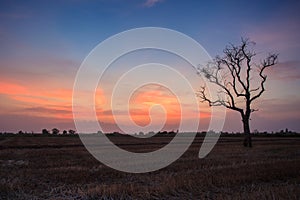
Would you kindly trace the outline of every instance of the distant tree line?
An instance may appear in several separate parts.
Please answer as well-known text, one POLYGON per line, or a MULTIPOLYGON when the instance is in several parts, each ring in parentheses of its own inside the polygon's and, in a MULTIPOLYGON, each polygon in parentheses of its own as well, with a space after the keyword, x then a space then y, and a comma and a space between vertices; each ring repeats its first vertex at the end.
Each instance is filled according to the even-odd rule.
MULTIPOLYGON (((189 132, 179 132, 178 130, 176 131, 161 131, 157 132, 151 131, 147 133, 141 132, 133 134, 125 134, 115 131, 116 132, 106 133, 101 132, 103 131, 98 131, 97 135, 98 134, 104 134, 108 136, 140 136, 145 135, 157 137, 162 136, 174 136, 179 133, 180 134, 189 134, 189 132)), ((279 131, 274 132, 274 131, 269 132, 265 131, 258 131, 256 128, 251 134, 254 136, 300 136, 300 133, 293 131, 290 130, 286 128, 279 131)), ((233 132, 221 131, 220 134, 222 136, 235 136, 240 137, 238 136, 242 136, 245 134, 242 132, 233 132)), ((197 136, 202 136, 204 137, 207 133, 207 131, 200 131, 202 132, 197 132, 197 136)), ((216 133, 213 131, 208 131, 211 133, 216 133)))
MULTIPOLYGON (((60 131, 58 128, 54 128, 50 130, 46 129, 42 129, 42 133, 29 132, 25 132, 21 130, 15 133, 11 132, 0 132, 0 135, 24 135, 28 136, 32 135, 55 136, 68 136, 77 135, 76 131, 72 129, 60 131)), ((251 134, 254 136, 300 136, 300 133, 293 131, 292 131, 287 128, 275 132, 274 131, 270 132, 264 131, 258 131, 256 128, 251 134)), ((180 134, 188 134, 188 132, 183 132, 175 131, 171 130, 173 131, 160 131, 158 132, 150 131, 147 133, 141 132, 133 134, 132 135, 132 136, 136 135, 140 136, 144 135, 153 136, 174 136, 179 133, 180 134)), ((99 132, 93 134, 104 134, 108 136, 130 136, 130 134, 124 134, 116 131, 114 132, 108 133, 104 133, 101 131, 97 131, 99 132)), ((220 132, 221 136, 242 136, 244 132, 229 132, 224 131, 220 132)), ((207 131, 203 131, 201 132, 197 132, 197 136, 205 136, 207 132, 207 131)), ((208 131, 212 133, 215 131, 208 131)))
POLYGON ((63 130, 61 133, 60 130, 57 128, 53 128, 51 131, 47 129, 42 129, 42 132, 41 133, 33 132, 34 131, 29 132, 23 131, 21 130, 16 133, 10 132, 0 132, 0 135, 13 135, 11 134, 18 135, 76 135, 76 131, 72 129, 67 130, 63 130))
MULTIPOLYGON (((46 129, 42 129, 42 133, 43 135, 47 135, 52 134, 53 135, 57 135, 61 132, 60 131, 58 128, 54 128, 51 130, 51 134, 50 132, 50 131, 46 129)), ((68 130, 63 130, 62 133, 62 135, 69 135, 67 134, 72 135, 73 135, 77 132, 74 130, 70 129, 67 131, 68 130)))

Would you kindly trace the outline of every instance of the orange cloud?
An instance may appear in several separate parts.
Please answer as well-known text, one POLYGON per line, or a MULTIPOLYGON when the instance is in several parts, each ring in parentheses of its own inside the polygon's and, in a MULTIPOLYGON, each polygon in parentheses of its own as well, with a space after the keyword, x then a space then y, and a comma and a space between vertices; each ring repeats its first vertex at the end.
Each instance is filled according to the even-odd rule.
POLYGON ((23 94, 27 94, 28 92, 27 88, 21 85, 14 83, 7 82, 1 81, 0 84, 0 89, 1 87, 0 94, 10 95, 23 94))
MULTIPOLYGON (((144 126, 149 125, 151 118, 158 124, 163 115, 165 118, 165 127, 171 128, 174 130, 179 126, 181 119, 188 120, 194 118, 209 118, 210 114, 205 107, 204 112, 199 113, 186 102, 181 104, 175 95, 165 88, 154 86, 152 85, 143 87, 136 91, 130 99, 129 104, 129 117, 125 105, 120 107, 112 113, 112 109, 110 103, 109 98, 105 96, 104 92, 101 88, 97 88, 95 95, 95 103, 98 119, 101 123, 113 125, 116 125, 115 117, 124 122, 130 117, 137 125, 144 126), (188 116, 181 116, 181 109, 189 109, 189 113, 188 116), (163 109, 156 110, 150 114, 151 108, 159 104, 163 109)), ((0 94, 4 95, 8 98, 12 100, 9 105, 10 109, 10 114, 14 114, 26 116, 39 117, 43 117, 55 119, 62 121, 72 121, 73 117, 72 108, 72 89, 51 89, 51 87, 46 85, 42 88, 37 85, 32 84, 28 86, 17 83, 17 81, 2 81, 0 83, 1 89, 0 94)), ((81 119, 85 120, 89 120, 89 116, 87 116, 83 106, 82 111, 81 119)), ((84 91, 82 91, 82 96, 86 95, 84 91)), ((2 104, 7 109, 7 105, 2 104)))
POLYGON ((103 90, 101 88, 97 88, 95 95, 95 103, 96 107, 100 107, 106 104, 107 103, 103 90))
POLYGON ((62 89, 54 90, 40 89, 34 85, 28 86, 22 85, 15 82, 9 81, 1 81, 0 84, 1 89, 0 94, 4 95, 8 98, 12 100, 10 104, 6 104, 5 106, 9 105, 11 108, 11 112, 22 115, 28 115, 40 117, 51 117, 61 119, 72 119, 72 111, 71 107, 72 101, 72 89, 62 89))
POLYGON ((177 123, 180 121, 181 115, 181 110, 180 105, 177 99, 169 90, 163 89, 156 89, 146 88, 146 90, 144 91, 138 91, 134 94, 130 100, 130 113, 131 117, 135 123, 141 126, 145 126, 149 124, 151 119, 150 118, 149 112, 151 108, 152 107, 156 105, 160 105, 164 108, 166 117, 166 123, 177 123))
POLYGON ((205 119, 209 120, 211 116, 210 109, 206 104, 199 104, 199 112, 189 103, 189 99, 183 99, 184 103, 180 103, 178 98, 172 93, 167 89, 160 86, 152 85, 148 85, 138 89, 131 97, 129 101, 129 112, 127 109, 127 105, 121 106, 118 105, 118 108, 111 108, 110 102, 106 101, 104 97, 103 91, 99 91, 96 100, 96 102, 99 97, 99 103, 97 107, 97 112, 98 120, 102 122, 115 124, 117 118, 119 122, 123 122, 125 125, 128 121, 128 117, 132 119, 137 125, 142 126, 146 126, 150 124, 151 120, 153 120, 152 123, 159 123, 160 119, 165 121, 165 127, 171 128, 174 130, 176 130, 181 120, 200 119, 205 119), (158 105, 163 109, 157 109, 150 113, 152 107, 158 105), (186 116, 181 116, 181 109, 187 109, 186 116), (166 118, 162 118, 163 115, 166 118))

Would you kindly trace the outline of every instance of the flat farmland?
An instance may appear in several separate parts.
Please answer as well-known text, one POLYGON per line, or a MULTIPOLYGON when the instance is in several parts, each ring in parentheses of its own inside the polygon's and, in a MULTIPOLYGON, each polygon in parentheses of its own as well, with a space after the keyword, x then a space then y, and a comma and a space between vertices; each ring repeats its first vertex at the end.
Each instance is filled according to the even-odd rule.
MULTIPOLYGON (((201 136, 196 137, 193 143, 181 158, 165 168, 150 173, 137 174, 121 172, 110 168, 95 159, 85 148, 77 136, 9 136, 1 135, 0 140, 0 199, 300 199, 300 137, 253 137, 254 148, 246 148, 242 146, 243 137, 221 137, 214 149, 203 159, 198 158, 199 150, 203 140, 201 136)), ((147 139, 134 138, 126 136, 109 136, 110 140, 121 148, 134 152, 150 152, 161 148, 173 139, 169 136, 157 136, 147 139)))

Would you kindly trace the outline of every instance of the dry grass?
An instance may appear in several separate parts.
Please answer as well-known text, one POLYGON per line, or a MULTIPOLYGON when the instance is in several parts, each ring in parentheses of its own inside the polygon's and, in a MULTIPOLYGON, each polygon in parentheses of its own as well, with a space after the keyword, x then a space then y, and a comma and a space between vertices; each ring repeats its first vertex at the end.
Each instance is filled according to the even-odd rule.
MULTIPOLYGON (((77 137, 7 137, 1 136, 0 153, 0 199, 300 199, 300 138, 296 137, 292 138, 265 138, 259 137, 254 139, 254 148, 248 149, 241 146, 241 137, 226 137, 221 139, 211 153, 205 159, 198 159, 197 157, 202 138, 197 138, 188 151, 178 160, 166 168, 154 172, 143 174, 132 174, 120 172, 109 168, 97 161, 86 151, 77 137)), ((135 140, 120 138, 112 138, 114 142, 120 144, 122 148, 138 152, 162 147, 170 138, 162 137, 152 138, 148 144, 143 139, 143 145, 139 145, 141 140, 135 140)))

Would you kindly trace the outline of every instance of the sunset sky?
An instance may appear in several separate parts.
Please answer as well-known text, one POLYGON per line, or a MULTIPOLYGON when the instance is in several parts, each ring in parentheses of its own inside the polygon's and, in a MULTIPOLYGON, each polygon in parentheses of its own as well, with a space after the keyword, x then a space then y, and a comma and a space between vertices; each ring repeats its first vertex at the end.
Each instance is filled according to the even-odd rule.
MULTIPOLYGON (((299 91, 300 81, 300 1, 225 1, 133 0, 96 0, 20 1, 9 0, 0 2, 0 132, 9 131, 15 132, 19 130, 41 132, 41 128, 75 129, 72 112, 72 92, 76 73, 84 59, 94 47, 104 40, 113 35, 129 29, 141 27, 162 27, 179 31, 193 38, 203 46, 212 57, 221 54, 225 46, 230 43, 236 44, 240 42, 241 37, 247 37, 256 42, 255 50, 260 58, 269 53, 279 53, 279 63, 272 68, 267 70, 268 78, 265 94, 254 104, 260 110, 251 116, 251 130, 257 129, 261 131, 277 131, 287 128, 296 131, 300 131, 300 95, 299 91)), ((159 119, 166 117, 165 129, 170 130, 176 130, 179 118, 178 101, 170 91, 157 85, 150 85, 141 88, 130 99, 130 113, 133 120, 139 125, 143 126, 149 123, 149 108, 154 105, 161 104, 166 112, 166 116, 162 116, 163 110, 160 106, 154 115, 159 119)), ((127 66, 156 59, 183 69, 188 68, 187 64, 169 55, 157 52, 144 51, 137 61, 129 57, 115 63, 104 81, 107 88, 111 87, 110 77, 119 73, 127 66)), ((106 91, 99 85, 96 96, 97 115, 101 124, 105 126, 106 131, 117 131, 113 118, 112 112, 108 106, 109 100, 106 91)), ((227 112, 224 131, 242 131, 241 120, 239 114, 232 112, 227 112)), ((199 104, 202 113, 196 113, 190 108, 190 115, 186 118, 201 118, 200 130, 206 128, 209 121, 210 110, 206 104, 199 104)), ((127 111, 120 107, 115 114, 122 117, 127 111)))

